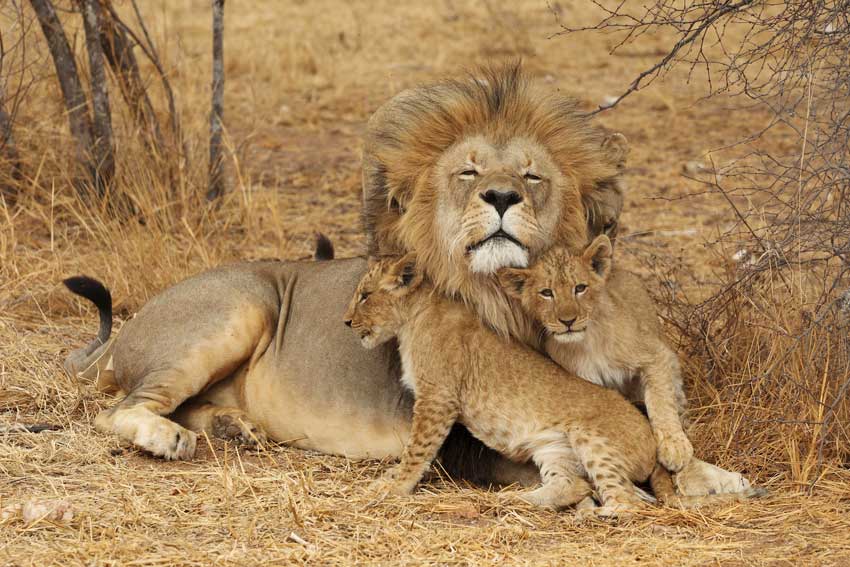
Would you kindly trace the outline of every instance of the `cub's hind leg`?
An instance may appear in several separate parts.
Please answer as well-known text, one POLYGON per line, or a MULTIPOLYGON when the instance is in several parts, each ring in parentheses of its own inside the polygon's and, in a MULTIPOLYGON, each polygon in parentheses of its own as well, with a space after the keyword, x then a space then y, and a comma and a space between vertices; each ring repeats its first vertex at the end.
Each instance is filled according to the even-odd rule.
POLYGON ((205 432, 211 436, 232 441, 241 445, 263 445, 267 438, 263 429, 251 421, 245 412, 237 408, 220 406, 208 401, 198 401, 190 400, 182 405, 169 417, 181 425, 192 431, 199 432, 205 432))
POLYGON ((143 318, 144 312, 126 324, 115 350, 116 376, 118 383, 129 392, 117 405, 98 414, 94 424, 99 431, 113 433, 154 455, 170 459, 190 459, 194 454, 198 435, 166 417, 189 399, 232 373, 245 364, 251 367, 269 344, 273 330, 270 320, 262 309, 248 302, 231 311, 231 316, 219 321, 217 326, 204 332, 181 329, 183 336, 174 337, 172 342, 155 343, 146 351, 138 345, 145 345, 142 334, 157 332, 155 317, 143 318))
POLYGON ((575 505, 592 496, 592 487, 582 475, 582 468, 573 450, 564 438, 546 444, 535 451, 532 457, 533 461, 539 466, 542 483, 540 487, 532 491, 521 494, 521 499, 538 506, 557 509, 575 505))
POLYGON ((602 506, 591 511, 596 515, 601 516, 619 515, 628 510, 635 510, 645 507, 645 502, 640 496, 632 481, 630 471, 636 467, 628 464, 623 456, 616 453, 606 442, 604 438, 587 433, 578 432, 572 435, 575 451, 589 479, 595 487, 602 506))

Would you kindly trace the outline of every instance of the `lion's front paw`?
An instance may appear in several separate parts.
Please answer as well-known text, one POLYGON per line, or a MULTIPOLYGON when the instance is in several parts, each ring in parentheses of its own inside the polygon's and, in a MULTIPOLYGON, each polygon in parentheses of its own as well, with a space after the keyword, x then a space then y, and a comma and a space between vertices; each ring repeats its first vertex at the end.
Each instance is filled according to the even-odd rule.
POLYGON ((709 463, 693 458, 681 471, 673 477, 678 493, 685 496, 702 496, 718 494, 728 494, 733 493, 746 494, 751 487, 750 483, 744 476, 737 472, 727 471, 709 463))
POLYGON ((683 432, 680 431, 672 434, 657 434, 657 456, 660 463, 668 470, 675 473, 681 471, 692 459, 694 450, 691 442, 683 432))

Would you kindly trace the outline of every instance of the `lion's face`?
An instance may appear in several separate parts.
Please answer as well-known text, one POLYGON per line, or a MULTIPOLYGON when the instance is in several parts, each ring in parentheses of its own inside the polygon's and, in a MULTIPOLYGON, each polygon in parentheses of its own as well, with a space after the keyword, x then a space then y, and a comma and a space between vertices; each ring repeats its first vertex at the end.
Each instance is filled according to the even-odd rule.
POLYGON ((396 336, 405 319, 404 307, 410 293, 416 289, 422 281, 422 277, 416 272, 414 255, 409 254, 403 257, 389 258, 370 261, 369 268, 360 281, 350 302, 343 321, 356 332, 365 348, 372 349, 386 342, 396 336))
POLYGON ((483 69, 480 75, 463 80, 451 80, 402 92, 376 112, 369 124, 363 156, 364 176, 363 218, 371 256, 417 252, 420 267, 439 292, 470 303, 482 319, 499 332, 525 338, 533 328, 526 316, 516 311, 494 277, 498 269, 526 267, 552 246, 563 246, 576 252, 588 243, 588 230, 615 230, 622 194, 618 181, 628 146, 619 134, 606 140, 606 132, 593 124, 575 100, 526 78, 517 66, 483 69), (611 189, 605 208, 597 205, 603 188, 611 189), (589 209, 601 213, 589 222, 589 209))
POLYGON ((560 342, 576 342, 584 339, 588 326, 592 324, 594 309, 598 303, 611 266, 611 245, 606 235, 600 235, 578 257, 562 247, 552 249, 545 254, 529 269, 504 269, 499 272, 500 283, 507 293, 519 299, 525 311, 542 325, 548 334, 560 342))
POLYGON ((490 274, 503 267, 522 267, 552 239, 560 214, 560 195, 564 192, 567 181, 555 165, 549 153, 540 145, 532 140, 519 138, 498 146, 480 135, 460 142, 444 153, 434 170, 432 182, 436 197, 435 225, 441 247, 446 255, 464 262, 472 273, 490 274))

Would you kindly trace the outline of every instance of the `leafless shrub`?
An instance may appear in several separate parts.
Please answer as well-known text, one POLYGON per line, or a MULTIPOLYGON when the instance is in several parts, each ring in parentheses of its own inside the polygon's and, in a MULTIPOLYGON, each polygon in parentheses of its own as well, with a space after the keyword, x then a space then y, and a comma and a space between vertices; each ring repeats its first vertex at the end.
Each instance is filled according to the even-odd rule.
POLYGON ((765 110, 770 122, 727 147, 743 154, 732 163, 712 164, 710 178, 695 177, 727 204, 737 220, 716 243, 728 261, 717 292, 706 301, 693 303, 671 290, 665 300, 670 320, 681 332, 700 373, 708 376, 712 397, 727 395, 735 423, 734 437, 752 452, 769 445, 777 450, 767 459, 790 459, 793 478, 814 484, 826 460, 848 463, 850 364, 846 302, 850 264, 850 31, 850 0, 759 2, 752 0, 654 0, 647 4, 622 1, 610 3, 594 1, 604 16, 592 26, 574 27, 562 21, 563 34, 599 32, 617 36, 614 52, 647 36, 667 38, 664 52, 615 98, 593 112, 607 111, 677 66, 708 76, 708 96, 737 100, 741 108, 765 110), (794 428, 793 444, 787 428, 794 428))

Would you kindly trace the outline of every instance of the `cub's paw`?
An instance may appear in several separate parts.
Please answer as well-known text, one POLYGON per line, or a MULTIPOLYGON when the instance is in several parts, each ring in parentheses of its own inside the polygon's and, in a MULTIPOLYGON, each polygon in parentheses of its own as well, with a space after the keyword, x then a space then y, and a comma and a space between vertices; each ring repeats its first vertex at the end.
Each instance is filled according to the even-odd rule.
POLYGON ((604 505, 592 508, 584 508, 576 511, 574 518, 576 522, 584 522, 592 520, 623 520, 635 517, 636 513, 641 509, 632 505, 621 503, 610 503, 604 505))
POLYGON ((375 497, 381 499, 387 496, 404 496, 412 493, 416 485, 416 481, 401 479, 395 469, 392 469, 383 476, 370 485, 369 490, 375 497))
POLYGON ((197 439, 197 434, 175 423, 165 419, 157 420, 143 423, 138 426, 133 441, 135 445, 147 451, 153 455, 170 460, 187 460, 192 458, 195 454, 197 439))
POLYGON ((540 486, 539 488, 529 491, 520 491, 516 492, 516 497, 527 503, 537 507, 553 509, 557 508, 554 495, 549 487, 545 486, 540 486))
POLYGON ((266 443, 267 437, 263 429, 247 420, 242 412, 237 413, 222 413, 214 416, 212 422, 212 432, 214 436, 223 439, 229 440, 241 445, 251 446, 262 445, 266 443))
POLYGON ((675 473, 681 471, 692 459, 694 450, 691 442, 683 432, 680 431, 673 434, 666 434, 660 433, 656 435, 657 439, 657 456, 660 463, 669 471, 675 473))

